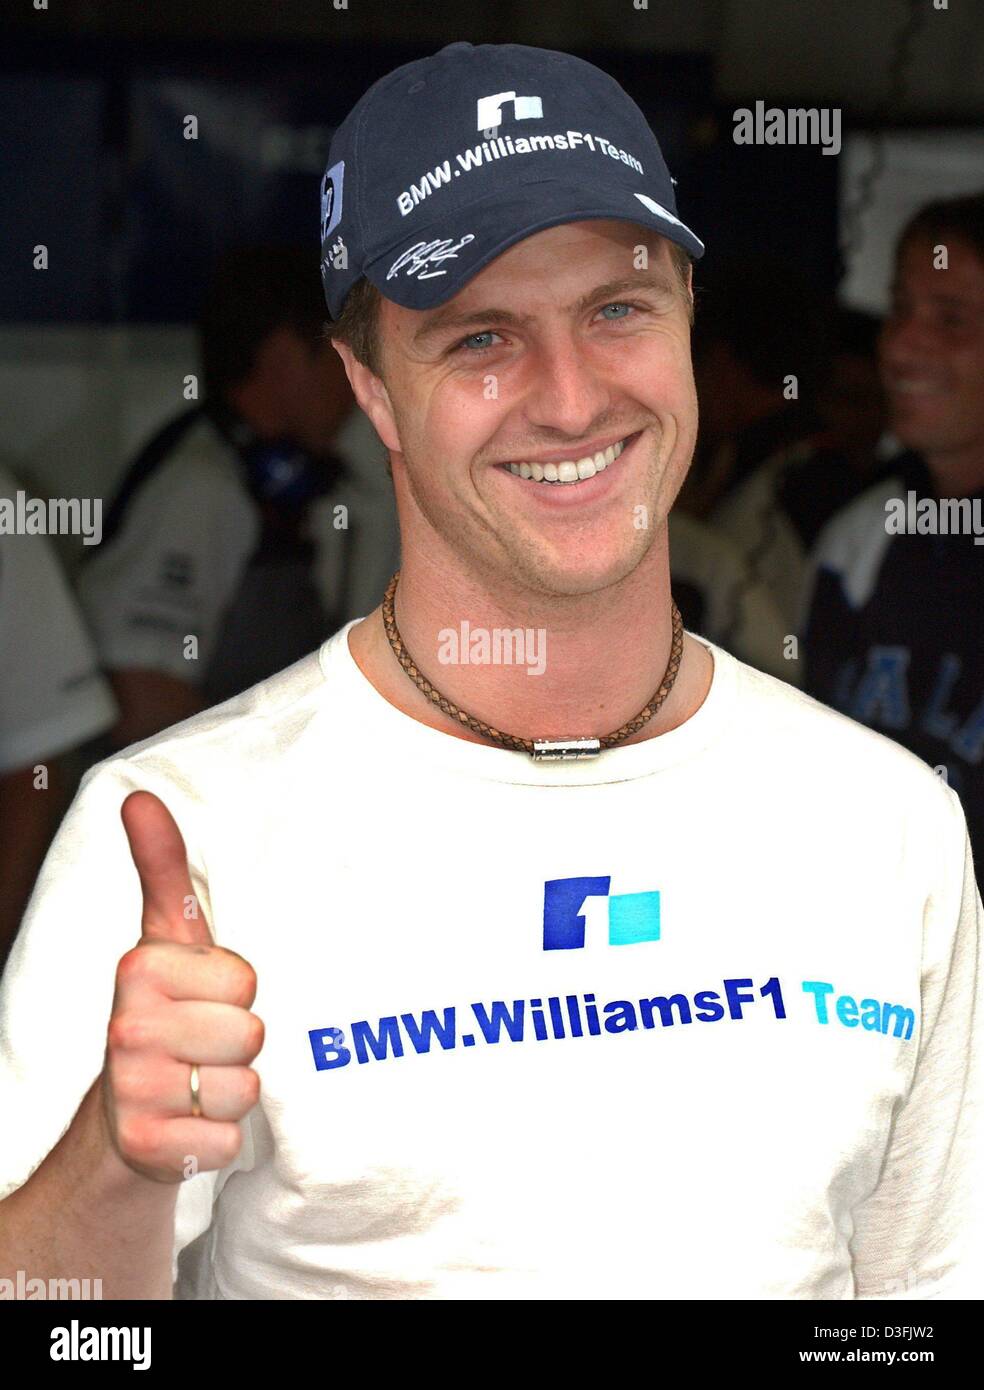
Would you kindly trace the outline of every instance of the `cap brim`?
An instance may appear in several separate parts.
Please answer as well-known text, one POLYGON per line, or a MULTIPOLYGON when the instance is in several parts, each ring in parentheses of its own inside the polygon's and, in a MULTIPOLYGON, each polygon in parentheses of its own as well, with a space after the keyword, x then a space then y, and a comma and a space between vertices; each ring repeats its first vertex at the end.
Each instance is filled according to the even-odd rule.
POLYGON ((484 199, 456 211, 452 230, 446 218, 417 226, 404 239, 364 266, 364 274, 383 296, 409 309, 431 309, 451 299, 474 275, 510 247, 539 231, 572 222, 601 219, 626 221, 655 232, 685 249, 696 260, 704 254, 704 245, 691 230, 648 195, 617 188, 606 191, 605 200, 600 202, 594 189, 590 201, 583 190, 551 179, 521 186, 513 196, 484 199))

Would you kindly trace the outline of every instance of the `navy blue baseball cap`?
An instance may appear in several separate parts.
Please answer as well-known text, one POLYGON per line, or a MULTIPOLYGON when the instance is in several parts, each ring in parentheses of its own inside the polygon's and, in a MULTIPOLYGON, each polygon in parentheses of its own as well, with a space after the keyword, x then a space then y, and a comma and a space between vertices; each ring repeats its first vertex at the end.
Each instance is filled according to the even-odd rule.
POLYGON ((351 110, 331 140, 328 167, 321 183, 321 274, 330 317, 337 320, 350 288, 364 275, 388 299, 410 309, 431 309, 452 297, 481 269, 515 243, 546 227, 595 218, 626 220, 659 233, 698 260, 705 246, 677 216, 673 183, 655 137, 639 107, 612 77, 580 58, 560 52, 512 44, 495 45, 454 42, 433 55, 399 67, 373 84, 351 110))

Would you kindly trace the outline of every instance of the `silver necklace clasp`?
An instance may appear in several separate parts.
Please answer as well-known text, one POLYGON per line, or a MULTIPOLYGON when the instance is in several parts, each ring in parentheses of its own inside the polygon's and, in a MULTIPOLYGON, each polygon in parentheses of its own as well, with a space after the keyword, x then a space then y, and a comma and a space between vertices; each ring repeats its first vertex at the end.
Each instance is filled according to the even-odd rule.
POLYGON ((601 750, 600 740, 595 737, 575 737, 557 740, 533 739, 533 760, 580 760, 596 757, 601 750))

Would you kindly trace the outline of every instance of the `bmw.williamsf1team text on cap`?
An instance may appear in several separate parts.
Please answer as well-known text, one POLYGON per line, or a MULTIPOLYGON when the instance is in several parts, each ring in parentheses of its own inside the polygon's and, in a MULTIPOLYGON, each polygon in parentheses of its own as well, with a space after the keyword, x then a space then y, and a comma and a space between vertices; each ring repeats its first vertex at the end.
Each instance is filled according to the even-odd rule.
POLYGON ((513 244, 550 226, 593 218, 622 219, 653 230, 700 258, 705 245, 677 218, 673 183, 656 139, 639 107, 612 77, 582 59, 561 52, 518 45, 478 45, 456 41, 429 57, 399 67, 370 86, 335 132, 321 189, 321 272, 329 315, 337 320, 349 290, 364 275, 387 298, 408 309, 430 309, 453 297, 476 273, 513 244))

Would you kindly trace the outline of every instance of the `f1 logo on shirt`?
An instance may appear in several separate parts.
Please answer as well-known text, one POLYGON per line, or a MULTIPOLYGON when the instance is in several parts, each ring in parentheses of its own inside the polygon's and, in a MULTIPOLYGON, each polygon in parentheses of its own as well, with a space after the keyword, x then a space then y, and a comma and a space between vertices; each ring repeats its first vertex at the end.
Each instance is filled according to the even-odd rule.
POLYGON ((544 887, 543 950, 584 948, 586 922, 581 910, 587 897, 603 897, 608 898, 609 945, 623 945, 660 940, 660 895, 658 891, 609 895, 610 877, 580 877, 545 881, 544 887))
POLYGON ((542 99, 537 96, 517 96, 513 90, 483 97, 477 101, 477 128, 481 133, 491 136, 502 122, 501 109, 503 102, 512 102, 514 119, 519 120, 535 118, 542 118, 542 99))

